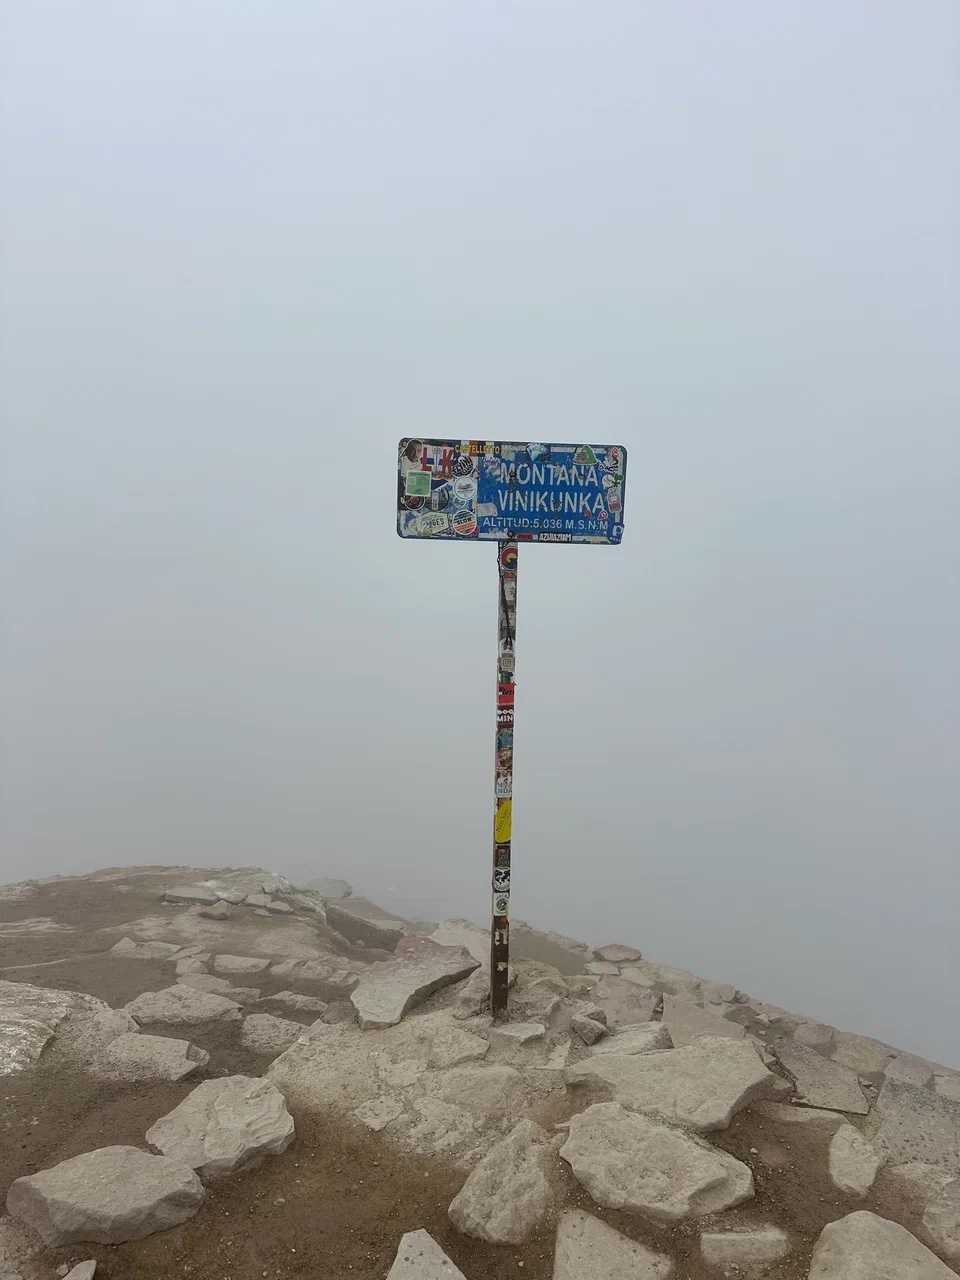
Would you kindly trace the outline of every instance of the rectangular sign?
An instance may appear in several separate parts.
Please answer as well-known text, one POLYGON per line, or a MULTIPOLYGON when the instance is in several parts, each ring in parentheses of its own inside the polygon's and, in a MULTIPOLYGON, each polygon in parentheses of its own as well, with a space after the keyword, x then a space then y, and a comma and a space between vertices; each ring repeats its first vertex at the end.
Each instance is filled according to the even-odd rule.
POLYGON ((404 538, 463 540, 501 540, 564 543, 618 544, 623 536, 626 460, 626 448, 616 445, 555 444, 403 438, 400 442, 398 460, 398 533, 404 538))

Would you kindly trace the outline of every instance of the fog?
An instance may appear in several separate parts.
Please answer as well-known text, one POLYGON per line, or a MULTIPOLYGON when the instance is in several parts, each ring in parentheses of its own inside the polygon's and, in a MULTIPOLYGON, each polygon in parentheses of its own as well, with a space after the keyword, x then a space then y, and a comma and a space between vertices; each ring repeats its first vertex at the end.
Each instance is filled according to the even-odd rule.
POLYGON ((497 577, 494 546, 402 542, 395 533, 397 439, 407 435, 625 443, 630 453, 622 546, 520 546, 513 915, 597 943, 616 940, 788 1007, 960 1066, 958 695, 958 18, 948 1, 744 4, 320 2, 39 0, 6 8, 2 43, 3 803, 3 880, 134 863, 261 864, 296 877, 337 874, 409 918, 489 917, 497 577))

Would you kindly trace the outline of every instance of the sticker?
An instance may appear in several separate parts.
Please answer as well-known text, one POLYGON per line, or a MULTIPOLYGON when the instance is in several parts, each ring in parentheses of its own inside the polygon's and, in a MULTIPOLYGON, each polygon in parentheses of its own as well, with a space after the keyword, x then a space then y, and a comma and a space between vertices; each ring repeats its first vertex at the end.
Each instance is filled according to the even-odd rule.
POLYGON ((497 702, 498 708, 513 707, 515 695, 515 685, 511 682, 499 682, 497 690, 497 702))
POLYGON ((422 536, 435 536, 449 532, 449 516, 442 512, 423 512, 417 518, 416 526, 418 533, 422 536))
POLYGON ((499 844, 495 846, 494 863, 495 867, 509 867, 511 855, 511 848, 509 844, 499 844))
POLYGON ((505 917, 509 915, 509 911, 510 897, 509 893, 493 893, 493 915, 497 917, 505 917))
POLYGON ((461 452, 456 458, 453 465, 453 471, 455 475, 459 477, 472 476, 474 471, 474 463, 472 458, 467 453, 461 452))
POLYGON ((505 573, 515 573, 517 568, 518 556, 518 550, 516 546, 508 543, 501 548, 499 556, 499 560, 501 568, 505 573))
POLYGON ((574 463, 580 465, 596 465, 597 461, 595 451, 588 445, 582 445, 575 452, 573 458, 574 463))
POLYGON ((620 493, 618 489, 611 489, 607 495, 607 502, 610 511, 616 513, 620 512, 622 505, 620 493))
POLYGON ((442 447, 437 450, 437 456, 433 459, 432 470, 434 476, 448 478, 453 474, 455 455, 454 449, 450 447, 442 447))
POLYGON ((457 498, 463 502, 470 502, 475 498, 477 489, 477 481, 472 475, 456 477, 453 482, 453 490, 457 498))
POLYGON ((493 882, 493 889, 495 893, 509 893, 510 889, 510 867, 500 867, 494 869, 493 882))
POLYGON ((512 799, 507 798, 499 801, 495 817, 495 827, 494 831, 496 843, 504 843, 510 841, 512 830, 512 799))
POLYGON ((514 709, 511 707, 507 708, 497 708, 497 724, 498 730, 504 728, 512 730, 514 723, 514 709))
POLYGON ((512 675, 515 669, 515 656, 512 638, 506 637, 500 641, 499 648, 499 669, 502 674, 512 675))
POLYGON ((415 511, 420 509, 424 504, 424 498, 420 497, 405 496, 402 498, 403 506, 408 510, 415 511))
POLYGON ((475 457, 484 454, 484 442, 471 440, 468 446, 468 451, 470 455, 475 457))
POLYGON ((457 514, 453 520, 453 531, 460 536, 471 536, 475 534, 477 530, 477 521, 474 515, 471 511, 464 511, 457 514))
POLYGON ((509 770, 504 770, 497 773, 495 781, 495 796, 499 799, 512 799, 512 772, 509 770))
POLYGON ((429 498, 431 493, 432 472, 426 471, 409 470, 406 475, 405 484, 405 497, 412 497, 429 498))
POLYGON ((536 462, 547 456, 549 451, 547 446, 541 443, 529 443, 527 447, 532 462, 536 462))
POLYGON ((619 471, 621 466, 621 460, 622 456, 620 448, 616 446, 612 446, 606 450, 606 455, 601 465, 605 471, 619 471))
POLYGON ((433 511, 442 511, 448 506, 451 496, 451 487, 449 483, 444 483, 433 490, 430 496, 430 506, 433 511))
POLYGON ((512 752, 513 748, 513 728, 498 728, 496 738, 497 748, 498 752, 508 751, 512 752))
MULTIPOLYGON (((498 946, 504 945, 508 945, 509 931, 509 927, 501 929, 494 929, 494 944, 498 946)), ((497 968, 501 969, 501 963, 498 963, 497 968)))

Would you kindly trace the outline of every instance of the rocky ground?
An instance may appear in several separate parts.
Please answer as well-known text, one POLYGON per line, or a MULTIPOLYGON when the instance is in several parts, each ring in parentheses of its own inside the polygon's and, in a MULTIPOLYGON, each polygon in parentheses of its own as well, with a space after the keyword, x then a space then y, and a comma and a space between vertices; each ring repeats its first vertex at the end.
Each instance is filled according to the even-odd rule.
POLYGON ((194 1278, 240 1280, 292 1277, 421 1280, 527 1277, 542 1280, 703 1280, 718 1276, 800 1280, 947 1280, 960 1274, 960 1072, 796 1016, 722 984, 652 962, 622 943, 591 947, 515 924, 510 1021, 494 1025, 486 1008, 486 931, 461 920, 434 924, 393 920, 338 880, 297 887, 268 871, 148 866, 0 888, 0 1198, 0 1280, 194 1278))

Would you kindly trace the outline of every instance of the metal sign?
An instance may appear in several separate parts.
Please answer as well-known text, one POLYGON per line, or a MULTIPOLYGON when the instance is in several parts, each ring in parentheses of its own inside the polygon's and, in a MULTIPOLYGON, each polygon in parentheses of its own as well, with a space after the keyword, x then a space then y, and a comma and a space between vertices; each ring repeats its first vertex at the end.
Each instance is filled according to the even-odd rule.
POLYGON ((404 438, 400 441, 398 473, 398 534, 410 539, 491 540, 498 541, 498 642, 494 779, 494 816, 490 977, 491 1011, 496 1019, 506 1016, 508 995, 516 658, 515 654, 518 542, 619 544, 622 534, 627 451, 622 446, 521 443, 404 438))
POLYGON ((398 533, 405 538, 463 540, 510 540, 538 542, 616 544, 622 539, 627 450, 617 445, 517 443, 494 441, 405 439, 400 442, 398 482, 398 533))

